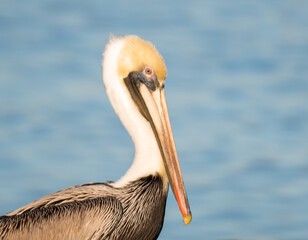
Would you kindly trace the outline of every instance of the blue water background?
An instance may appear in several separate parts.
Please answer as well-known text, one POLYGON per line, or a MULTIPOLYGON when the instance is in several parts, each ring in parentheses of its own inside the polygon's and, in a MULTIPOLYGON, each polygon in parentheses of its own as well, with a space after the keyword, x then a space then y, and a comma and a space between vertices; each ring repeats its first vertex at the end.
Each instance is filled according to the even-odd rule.
POLYGON ((108 101, 101 79, 101 54, 110 32, 117 34, 136 34, 154 43, 164 57, 168 68, 166 87, 169 110, 180 161, 193 215, 193 219, 190 225, 184 227, 178 207, 171 192, 168 199, 165 224, 159 239, 204 239, 301 240, 308 239, 308 1, 280 1, 276 0, 258 1, 135 1, 77 0, 71 1, 49 0, 7 1, 0 2, 0 216, 45 195, 70 186, 83 183, 118 179, 130 165, 134 155, 134 146, 108 101))

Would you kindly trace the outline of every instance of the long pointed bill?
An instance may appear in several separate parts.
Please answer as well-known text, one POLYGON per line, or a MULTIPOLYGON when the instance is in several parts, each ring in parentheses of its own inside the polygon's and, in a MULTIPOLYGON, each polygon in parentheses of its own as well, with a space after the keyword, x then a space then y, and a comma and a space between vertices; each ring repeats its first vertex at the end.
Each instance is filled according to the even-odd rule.
POLYGON ((143 83, 136 84, 132 83, 128 78, 125 82, 134 100, 142 114, 150 123, 159 146, 169 181, 170 185, 178 203, 181 212, 183 216, 183 220, 185 224, 189 224, 191 220, 191 212, 182 177, 175 145, 171 128, 164 89, 157 87, 155 91, 149 90, 143 83))

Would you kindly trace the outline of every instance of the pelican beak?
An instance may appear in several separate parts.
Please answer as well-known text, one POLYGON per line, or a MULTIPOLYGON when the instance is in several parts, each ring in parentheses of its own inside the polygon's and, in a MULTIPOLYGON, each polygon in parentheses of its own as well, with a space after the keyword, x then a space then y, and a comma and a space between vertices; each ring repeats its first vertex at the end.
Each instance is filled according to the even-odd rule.
POLYGON ((153 84, 149 84, 144 77, 141 72, 131 72, 128 77, 124 79, 124 81, 132 97, 142 114, 150 123, 157 141, 161 154, 170 185, 177 201, 181 212, 183 216, 183 220, 186 225, 190 223, 192 217, 188 200, 183 181, 175 145, 172 132, 168 111, 164 88, 159 85, 157 80, 153 84))

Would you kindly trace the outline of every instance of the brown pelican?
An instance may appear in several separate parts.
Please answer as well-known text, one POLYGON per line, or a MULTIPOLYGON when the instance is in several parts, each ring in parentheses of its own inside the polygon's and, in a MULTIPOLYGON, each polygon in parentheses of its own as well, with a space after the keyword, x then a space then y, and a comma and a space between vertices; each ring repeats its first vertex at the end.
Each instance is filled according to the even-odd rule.
POLYGON ((30 239, 34 240, 53 239, 142 239, 146 240, 157 239, 163 224, 168 187, 170 185, 177 201, 185 224, 191 222, 191 213, 182 178, 168 114, 164 87, 167 73, 163 58, 152 44, 136 36, 128 36, 118 37, 112 36, 106 45, 102 62, 104 83, 110 100, 116 112, 133 139, 135 146, 135 157, 132 165, 124 176, 116 182, 100 183, 89 183, 68 188, 46 196, 5 215, 0 218, 0 239, 30 239))

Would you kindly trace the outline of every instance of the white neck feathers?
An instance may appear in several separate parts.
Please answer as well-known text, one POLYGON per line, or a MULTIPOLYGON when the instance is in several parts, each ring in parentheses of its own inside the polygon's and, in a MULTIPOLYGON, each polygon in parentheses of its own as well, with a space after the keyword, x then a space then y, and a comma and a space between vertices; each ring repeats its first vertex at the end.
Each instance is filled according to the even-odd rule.
POLYGON ((131 136, 135 145, 135 156, 133 164, 127 172, 121 179, 114 183, 114 185, 119 187, 124 185, 133 180, 150 175, 159 174, 165 179, 167 179, 161 155, 153 132, 149 122, 143 117, 132 99, 130 94, 123 81, 119 76, 117 72, 118 68, 118 59, 122 49, 125 44, 125 37, 116 37, 112 36, 104 51, 102 64, 103 70, 103 80, 106 88, 107 94, 113 107, 127 130, 131 136))

